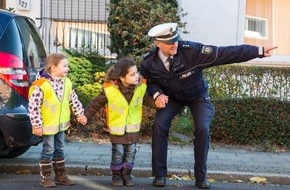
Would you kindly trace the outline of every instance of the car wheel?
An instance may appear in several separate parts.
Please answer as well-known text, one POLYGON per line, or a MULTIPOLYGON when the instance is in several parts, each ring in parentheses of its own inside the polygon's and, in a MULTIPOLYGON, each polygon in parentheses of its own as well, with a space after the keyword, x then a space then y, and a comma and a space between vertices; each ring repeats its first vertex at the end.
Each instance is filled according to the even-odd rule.
POLYGON ((23 147, 18 147, 11 150, 8 154, 4 156, 0 156, 2 158, 14 158, 19 156, 26 152, 31 146, 25 146, 23 147))
POLYGON ((12 149, 8 147, 6 143, 2 133, 1 132, 0 130, 0 158, 14 158, 18 156, 19 156, 27 151, 31 146, 29 146, 17 147, 12 149))

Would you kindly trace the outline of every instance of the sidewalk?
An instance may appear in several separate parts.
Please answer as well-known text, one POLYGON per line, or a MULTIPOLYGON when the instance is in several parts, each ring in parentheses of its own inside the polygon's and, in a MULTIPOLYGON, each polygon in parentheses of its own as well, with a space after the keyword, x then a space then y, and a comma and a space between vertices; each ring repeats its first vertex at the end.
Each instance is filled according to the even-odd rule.
MULTIPOLYGON (((242 149, 222 148, 210 148, 208 158, 208 175, 217 175, 238 176, 252 176, 259 176, 268 178, 272 177, 285 178, 290 182, 290 152, 280 153, 254 152, 242 149)), ((66 165, 68 169, 76 169, 80 172, 90 173, 92 171, 95 173, 104 171, 108 172, 111 158, 111 143, 98 144, 96 143, 74 142, 67 142, 65 149, 65 153, 66 165)), ((168 173, 179 174, 193 174, 194 159, 193 146, 180 146, 170 145, 168 148, 168 173)), ((17 168, 21 166, 38 168, 39 157, 42 149, 42 143, 37 146, 33 146, 24 154, 14 159, 1 159, 0 166, 13 166, 17 168)), ((151 144, 137 144, 137 153, 135 162, 134 175, 141 174, 151 176, 151 144)))

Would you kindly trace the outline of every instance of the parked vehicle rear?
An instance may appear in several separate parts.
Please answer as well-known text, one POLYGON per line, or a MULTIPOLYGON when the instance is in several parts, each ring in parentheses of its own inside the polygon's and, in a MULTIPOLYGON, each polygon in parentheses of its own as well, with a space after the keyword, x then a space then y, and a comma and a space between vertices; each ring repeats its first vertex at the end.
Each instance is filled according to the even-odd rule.
POLYGON ((27 17, 15 14, 4 10, 0 10, 0 157, 6 157, 11 158, 19 156, 25 152, 33 145, 37 145, 41 139, 33 135, 28 113, 28 92, 30 84, 34 81, 37 73, 44 63, 46 57, 46 53, 44 45, 33 20, 27 17))

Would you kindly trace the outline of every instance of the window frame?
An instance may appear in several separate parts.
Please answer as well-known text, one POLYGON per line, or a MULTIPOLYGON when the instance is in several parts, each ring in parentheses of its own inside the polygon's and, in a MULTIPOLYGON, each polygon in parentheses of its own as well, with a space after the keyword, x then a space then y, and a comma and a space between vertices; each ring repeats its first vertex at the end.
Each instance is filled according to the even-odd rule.
POLYGON ((257 17, 246 15, 245 19, 244 32, 245 37, 257 39, 261 39, 265 40, 268 39, 268 20, 265 18, 257 17), (254 26, 250 26, 249 27, 250 23, 251 20, 254 24, 254 26), (250 29, 248 29, 252 27, 256 28, 252 30, 250 29), (261 26, 258 26, 259 25, 261 26))

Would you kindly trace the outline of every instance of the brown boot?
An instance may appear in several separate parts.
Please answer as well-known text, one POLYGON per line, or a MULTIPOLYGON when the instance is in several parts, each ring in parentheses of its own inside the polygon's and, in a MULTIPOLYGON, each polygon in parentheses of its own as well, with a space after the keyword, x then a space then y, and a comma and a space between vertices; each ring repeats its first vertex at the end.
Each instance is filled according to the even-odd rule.
POLYGON ((135 186, 135 183, 133 182, 131 174, 132 170, 133 169, 123 168, 122 171, 122 175, 121 173, 123 181, 123 182, 125 186, 135 186))
POLYGON ((123 181, 121 175, 121 170, 112 170, 112 185, 117 186, 123 186, 123 181))
POLYGON ((55 173, 55 183, 57 184, 64 185, 68 186, 73 185, 76 183, 72 181, 71 181, 66 174, 65 169, 65 161, 63 157, 58 157, 60 158, 53 158, 53 165, 55 173))
POLYGON ((40 169, 40 177, 41 175, 40 185, 44 187, 54 187, 57 185, 51 180, 50 175, 51 177, 52 166, 52 162, 49 160, 43 160, 39 163, 40 169))

